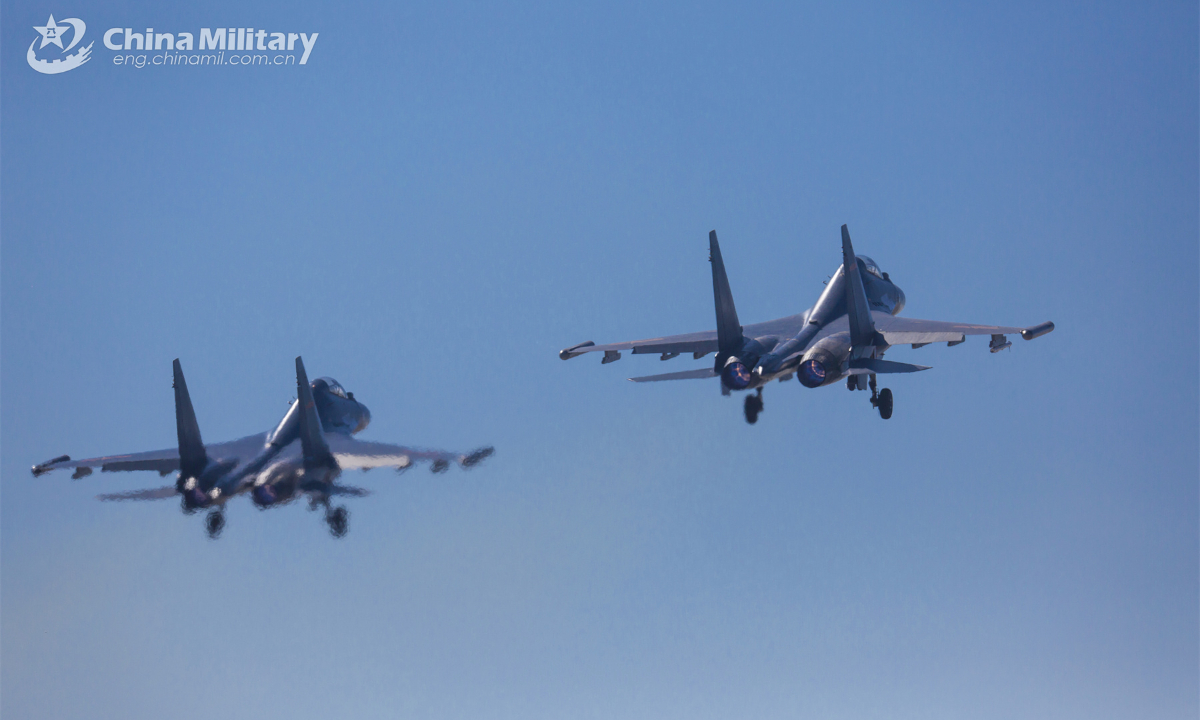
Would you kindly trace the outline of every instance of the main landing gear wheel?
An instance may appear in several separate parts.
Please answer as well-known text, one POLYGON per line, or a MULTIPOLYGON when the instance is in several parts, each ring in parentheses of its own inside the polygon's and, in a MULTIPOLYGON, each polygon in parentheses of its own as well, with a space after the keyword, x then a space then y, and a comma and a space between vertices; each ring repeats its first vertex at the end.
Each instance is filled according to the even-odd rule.
POLYGON ((210 539, 216 539, 220 536, 225 524, 225 520, 223 514, 220 510, 213 510, 205 517, 205 524, 206 530, 210 539))
POLYGON ((870 374, 868 382, 872 395, 870 399, 872 407, 877 408, 880 414, 881 418, 886 420, 891 418, 893 410, 893 397, 890 389, 885 388, 877 393, 876 374, 870 374))
POLYGON ((759 414, 764 408, 761 388, 759 388, 755 395, 748 395, 745 399, 744 408, 745 418, 747 423, 752 425, 756 423, 759 414))
POLYGON ((881 418, 886 420, 891 418, 893 411, 893 396, 890 389, 885 388, 879 393, 878 402, 878 408, 881 418))
POLYGON ((336 538, 344 537, 348 531, 348 510, 344 507, 338 507, 327 513, 326 520, 328 524, 331 535, 336 538))

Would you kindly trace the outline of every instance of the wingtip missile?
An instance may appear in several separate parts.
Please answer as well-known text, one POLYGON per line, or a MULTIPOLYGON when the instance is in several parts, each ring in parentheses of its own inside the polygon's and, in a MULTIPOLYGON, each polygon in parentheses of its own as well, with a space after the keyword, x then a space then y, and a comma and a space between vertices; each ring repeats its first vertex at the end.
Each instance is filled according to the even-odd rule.
POLYGON ((38 477, 54 469, 54 465, 65 462, 69 462, 71 459, 69 455, 61 455, 39 464, 32 466, 31 471, 34 477, 38 477))
POLYGON ((463 457, 460 461, 462 468, 470 469, 495 453, 494 447, 488 446, 476 450, 463 457))
POLYGON ((591 347, 596 344, 592 341, 587 341, 562 350, 558 353, 561 360, 568 360, 586 353, 584 352, 578 352, 581 348, 591 347))
POLYGON ((1026 340, 1031 340, 1042 336, 1051 332, 1055 329, 1055 323, 1048 321, 1028 328, 1021 331, 1021 336, 1026 340))

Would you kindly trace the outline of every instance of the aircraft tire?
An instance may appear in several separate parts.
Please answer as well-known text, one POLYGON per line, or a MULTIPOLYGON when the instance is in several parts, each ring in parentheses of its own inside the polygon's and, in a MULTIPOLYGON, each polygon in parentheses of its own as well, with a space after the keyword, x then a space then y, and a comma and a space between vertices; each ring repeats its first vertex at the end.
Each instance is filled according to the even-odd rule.
POLYGON ((210 539, 216 539, 220 536, 225 524, 225 520, 223 514, 220 510, 213 510, 205 517, 205 528, 210 539))
POLYGON ((879 412, 882 419, 886 420, 892 418, 893 408, 893 396, 890 388, 885 388, 879 392, 879 412))
POLYGON ((330 512, 327 518, 330 533, 333 537, 338 538, 344 537, 348 531, 348 510, 344 507, 340 506, 330 512))
POLYGON ((748 395, 745 400, 744 407, 745 418, 747 423, 752 425, 757 422, 759 414, 763 408, 761 398, 755 395, 748 395))

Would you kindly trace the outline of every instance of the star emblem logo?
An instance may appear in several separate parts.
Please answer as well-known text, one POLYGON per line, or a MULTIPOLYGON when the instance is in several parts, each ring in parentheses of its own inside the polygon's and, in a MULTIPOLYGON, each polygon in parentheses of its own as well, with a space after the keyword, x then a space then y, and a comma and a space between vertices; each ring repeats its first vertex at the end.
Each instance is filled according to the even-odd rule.
POLYGON ((80 18, 65 18, 60 22, 51 14, 45 26, 33 26, 40 36, 32 41, 27 52, 27 61, 31 68, 40 73, 47 74, 59 74, 81 66, 89 60, 93 42, 72 54, 68 54, 83 38, 86 32, 86 24, 80 18), (35 48, 39 51, 52 44, 60 48, 57 54, 48 50, 49 58, 39 58, 35 48), (68 30, 72 31, 70 43, 64 46, 63 35, 68 30))
POLYGON ((41 43, 39 49, 43 48, 48 44, 56 44, 60 49, 64 48, 61 38, 62 31, 72 27, 71 25, 57 25, 52 13, 46 25, 41 27, 35 26, 34 29, 40 33, 42 37, 41 43))

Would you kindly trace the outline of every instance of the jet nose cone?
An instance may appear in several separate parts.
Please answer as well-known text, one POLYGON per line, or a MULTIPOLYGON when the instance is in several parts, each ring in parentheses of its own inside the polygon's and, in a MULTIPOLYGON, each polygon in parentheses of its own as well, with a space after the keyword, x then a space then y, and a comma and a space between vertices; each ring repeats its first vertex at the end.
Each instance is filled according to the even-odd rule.
POLYGON ((353 433, 357 433, 364 429, 369 425, 372 416, 368 408, 360 402, 356 401, 360 412, 360 417, 359 422, 353 433))

